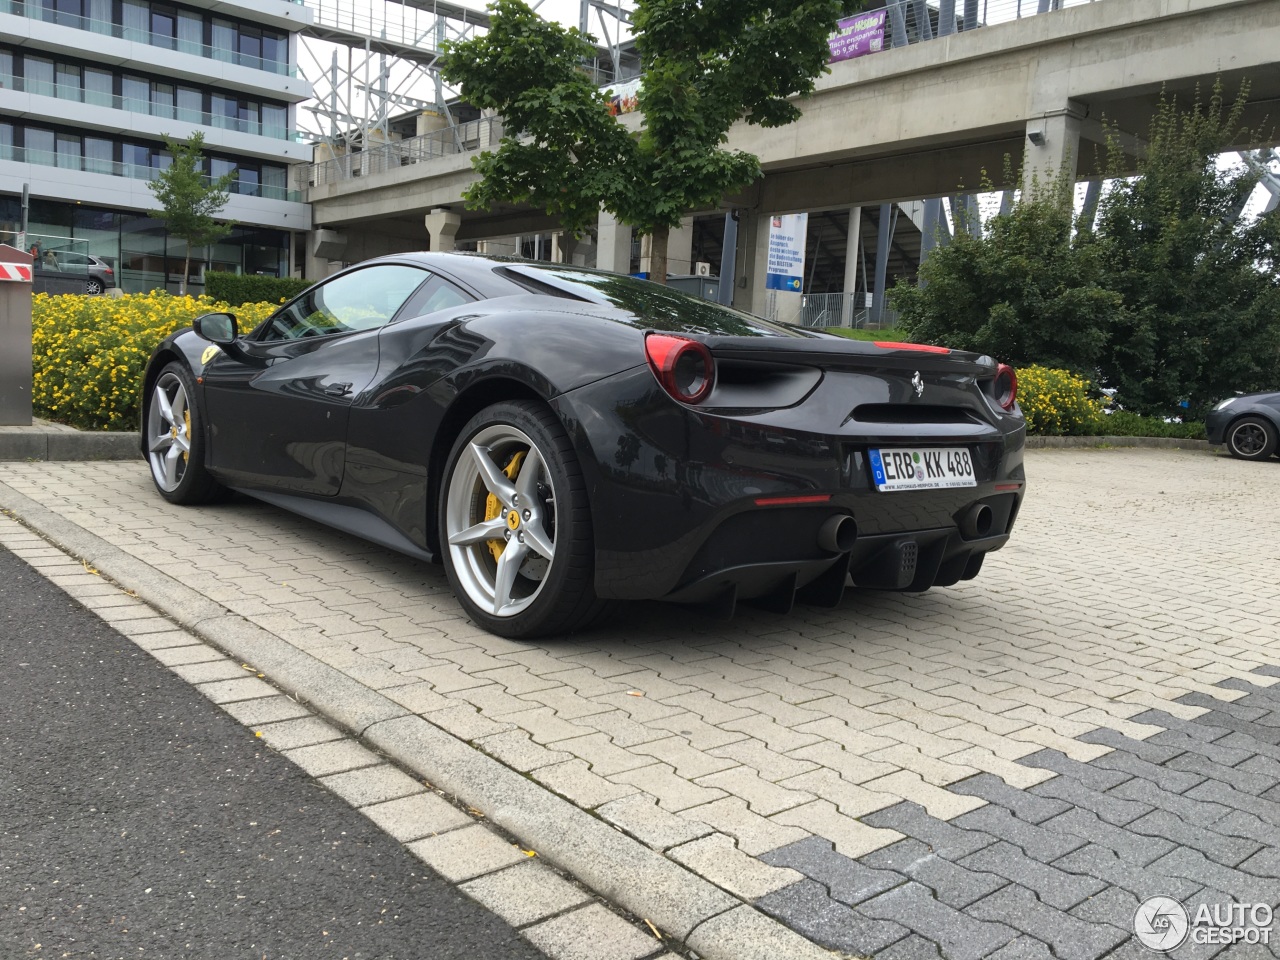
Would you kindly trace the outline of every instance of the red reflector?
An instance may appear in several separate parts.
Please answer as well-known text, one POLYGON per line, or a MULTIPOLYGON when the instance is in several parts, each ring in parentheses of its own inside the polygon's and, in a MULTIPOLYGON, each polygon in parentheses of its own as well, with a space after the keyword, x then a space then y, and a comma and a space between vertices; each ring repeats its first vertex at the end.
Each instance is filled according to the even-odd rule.
POLYGON ((1009 484, 999 484, 995 485, 994 490, 998 492, 1017 490, 1022 487, 1022 483, 1013 483, 1009 484))
POLYGON ((885 349, 894 349, 933 353, 946 354, 950 352, 949 348, 932 345, 906 342, 884 342, 876 341, 873 345, 885 349))
POLYGON ((831 501, 832 495, 810 495, 769 497, 757 498, 755 502, 757 506, 788 505, 795 505, 825 503, 831 501))

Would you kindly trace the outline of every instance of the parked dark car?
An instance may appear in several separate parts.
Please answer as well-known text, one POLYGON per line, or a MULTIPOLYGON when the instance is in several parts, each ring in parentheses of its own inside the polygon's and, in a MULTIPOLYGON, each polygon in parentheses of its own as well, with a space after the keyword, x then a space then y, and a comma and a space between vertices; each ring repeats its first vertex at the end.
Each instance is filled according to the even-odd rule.
POLYGON ((413 254, 370 260, 316 285, 243 336, 230 314, 208 314, 160 344, 145 373, 142 446, 159 493, 172 503, 199 504, 236 489, 421 559, 440 560, 467 615, 492 632, 515 638, 567 633, 591 623, 616 599, 659 599, 708 605, 727 616, 741 599, 784 612, 796 601, 834 606, 850 578, 865 588, 918 591, 974 577, 987 554, 1006 543, 1024 492, 1025 423, 1017 406, 1015 374, 990 358, 934 346, 864 342, 768 322, 643 280, 566 266, 456 254, 413 254))
POLYGON ((1235 457, 1248 460, 1265 460, 1277 452, 1280 433, 1280 392, 1264 392, 1228 398, 1218 403, 1206 418, 1205 426, 1209 442, 1216 445, 1225 444, 1229 453, 1235 457))
POLYGON ((54 251, 43 254, 35 263, 36 269, 44 274, 55 275, 59 274, 85 278, 85 292, 94 295, 103 293, 106 289, 116 286, 114 270, 107 261, 98 256, 69 251, 54 251))

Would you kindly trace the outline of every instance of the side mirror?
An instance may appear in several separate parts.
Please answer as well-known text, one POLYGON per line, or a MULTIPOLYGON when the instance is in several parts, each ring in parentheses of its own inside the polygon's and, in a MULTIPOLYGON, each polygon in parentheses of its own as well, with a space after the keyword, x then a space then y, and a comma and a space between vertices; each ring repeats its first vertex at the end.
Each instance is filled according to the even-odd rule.
POLYGON ((236 317, 229 313, 209 313, 196 318, 193 323, 194 330, 198 336, 224 348, 233 345, 238 338, 238 326, 236 317))

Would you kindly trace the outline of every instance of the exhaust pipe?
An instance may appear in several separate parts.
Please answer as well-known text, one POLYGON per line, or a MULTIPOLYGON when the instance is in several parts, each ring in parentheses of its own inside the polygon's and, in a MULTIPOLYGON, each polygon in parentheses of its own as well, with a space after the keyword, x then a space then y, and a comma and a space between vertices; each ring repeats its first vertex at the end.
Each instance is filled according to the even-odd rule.
POLYGON ((989 505, 978 503, 969 508, 960 519, 959 528, 965 539, 981 539, 990 535, 993 522, 993 515, 989 505))
POLYGON ((818 533, 818 544, 821 549, 834 553, 847 553, 852 550, 858 536, 857 525, 853 517, 841 513, 830 517, 824 522, 818 533))

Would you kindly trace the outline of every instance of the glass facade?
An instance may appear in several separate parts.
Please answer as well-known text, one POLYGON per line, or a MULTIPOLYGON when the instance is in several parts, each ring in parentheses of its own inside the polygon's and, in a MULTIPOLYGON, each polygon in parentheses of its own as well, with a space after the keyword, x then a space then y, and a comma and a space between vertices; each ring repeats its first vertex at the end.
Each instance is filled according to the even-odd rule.
MULTIPOLYGON (((177 293, 187 248, 184 242, 168 233, 163 221, 147 215, 122 212, 73 203, 32 198, 28 224, 28 234, 65 239, 64 247, 103 258, 114 268, 117 282, 126 292, 144 292, 161 287, 177 293)), ((276 276, 289 276, 289 234, 285 231, 241 225, 234 228, 230 235, 214 245, 192 251, 187 291, 194 295, 203 292, 203 273, 208 270, 276 276)), ((21 224, 20 196, 0 194, 0 242, 14 243, 21 224)))
POLYGON ((147 0, 109 0, 0 0, 0 11, 159 47, 181 51, 280 74, 293 73, 288 61, 288 38, 284 32, 181 5, 147 0))
POLYGON ((175 82, 172 78, 130 70, 114 70, 88 60, 71 57, 51 58, 0 43, 0 87, 10 87, 31 93, 171 119, 177 118, 192 124, 221 127, 251 134, 287 140, 292 135, 288 127, 288 105, 283 102, 219 91, 193 83, 175 82))

